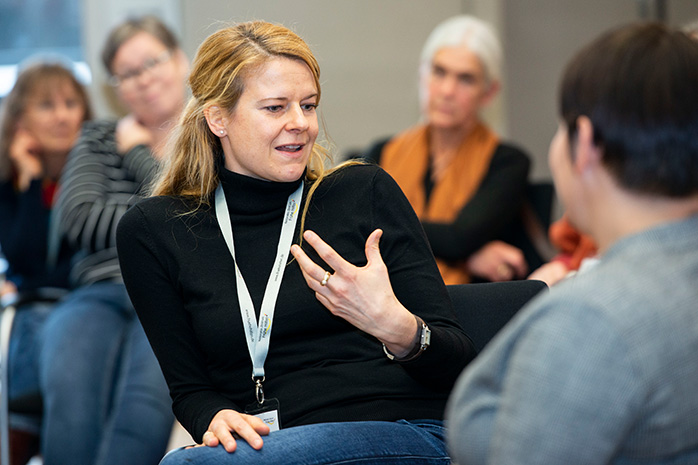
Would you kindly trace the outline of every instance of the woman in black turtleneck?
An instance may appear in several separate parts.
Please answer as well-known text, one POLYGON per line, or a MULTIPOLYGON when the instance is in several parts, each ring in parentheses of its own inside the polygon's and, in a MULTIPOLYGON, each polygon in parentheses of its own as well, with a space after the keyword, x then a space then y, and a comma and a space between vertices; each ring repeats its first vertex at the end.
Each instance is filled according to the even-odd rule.
POLYGON ((211 35, 199 48, 190 79, 193 97, 183 116, 171 154, 151 197, 130 210, 120 222, 117 235, 120 263, 128 291, 169 384, 176 416, 197 442, 209 447, 182 449, 167 455, 162 464, 195 463, 373 463, 379 459, 402 463, 409 457, 422 463, 448 463, 441 418, 453 381, 475 354, 471 342, 456 323, 451 304, 418 220, 395 182, 379 167, 355 164, 325 171, 325 153, 315 142, 318 132, 316 109, 320 99, 319 68, 307 45, 286 27, 254 21, 227 28, 211 35))

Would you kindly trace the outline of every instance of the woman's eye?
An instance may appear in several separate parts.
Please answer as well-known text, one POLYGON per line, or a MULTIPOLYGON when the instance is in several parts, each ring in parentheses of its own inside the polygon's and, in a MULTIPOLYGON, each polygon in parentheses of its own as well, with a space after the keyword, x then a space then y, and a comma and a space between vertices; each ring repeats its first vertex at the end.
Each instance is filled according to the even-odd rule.
POLYGON ((475 76, 471 74, 460 75, 459 78, 460 82, 464 84, 469 85, 475 84, 477 80, 475 76))
POLYGON ((271 105, 273 106, 269 106, 265 107, 265 109, 273 113, 275 113, 281 111, 282 107, 281 105, 271 105))
POLYGON ((445 74, 446 74, 444 69, 436 66, 435 65, 432 69, 432 74, 434 77, 438 77, 440 78, 445 76, 445 74))
POLYGON ((79 100, 75 99, 70 99, 66 101, 66 107, 71 108, 71 109, 74 108, 78 107, 82 104, 81 103, 79 100))
POLYGON ((312 103, 314 104, 304 104, 301 106, 304 111, 314 111, 317 107, 319 105, 312 103))

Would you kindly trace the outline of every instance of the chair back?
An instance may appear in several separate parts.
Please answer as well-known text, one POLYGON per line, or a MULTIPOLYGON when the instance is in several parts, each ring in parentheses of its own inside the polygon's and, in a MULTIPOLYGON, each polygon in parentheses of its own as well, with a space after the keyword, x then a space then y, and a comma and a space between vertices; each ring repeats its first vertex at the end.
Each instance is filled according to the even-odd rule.
MULTIPOLYGON (((32 303, 55 303, 66 294, 68 290, 57 288, 40 288, 35 290, 4 297, 0 302, 0 465, 10 465, 9 417, 11 413, 40 414, 42 409, 42 398, 39 392, 9 401, 9 347, 12 328, 16 312, 21 311, 24 305, 32 303)), ((3 266, 0 259, 0 268, 3 266)), ((0 269, 0 273, 4 272, 0 269)))
POLYGON ((527 303, 542 290, 547 289, 547 285, 543 281, 529 280, 452 285, 447 286, 458 319, 463 328, 472 340, 479 353, 498 331, 527 303))

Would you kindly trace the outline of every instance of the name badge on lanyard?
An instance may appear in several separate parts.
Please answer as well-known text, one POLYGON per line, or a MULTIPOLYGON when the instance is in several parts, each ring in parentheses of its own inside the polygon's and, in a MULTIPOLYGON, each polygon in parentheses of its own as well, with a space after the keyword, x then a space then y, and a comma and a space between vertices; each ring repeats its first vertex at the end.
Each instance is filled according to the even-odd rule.
POLYGON ((256 416, 269 425, 272 431, 279 429, 279 403, 277 399, 265 399, 263 384, 265 377, 264 366, 268 352, 275 307, 283 275, 294 233, 303 192, 303 182, 297 190, 288 197, 275 261, 265 289, 258 321, 255 317, 254 305, 236 260, 232 228, 227 204, 221 182, 217 187, 215 195, 215 209, 218 223, 235 265, 236 285, 241 315, 248 349, 253 365, 252 379, 254 383, 256 400, 245 408, 245 413, 256 416))

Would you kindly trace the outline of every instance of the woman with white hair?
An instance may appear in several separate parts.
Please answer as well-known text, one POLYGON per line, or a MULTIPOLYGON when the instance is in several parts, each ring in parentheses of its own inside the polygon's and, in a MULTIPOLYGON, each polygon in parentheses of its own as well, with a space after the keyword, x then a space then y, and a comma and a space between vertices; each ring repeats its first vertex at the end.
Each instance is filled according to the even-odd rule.
POLYGON ((529 157, 519 149, 501 142, 498 136, 481 121, 480 112, 496 95, 500 86, 501 47, 489 24, 471 16, 457 16, 444 21, 434 29, 423 48, 420 69, 420 98, 423 122, 385 142, 374 145, 367 155, 393 176, 405 193, 420 219, 429 240, 444 280, 447 284, 466 283, 474 277, 490 281, 500 281, 523 277, 528 270, 522 251, 505 242, 517 219, 525 193, 529 164, 529 157))

